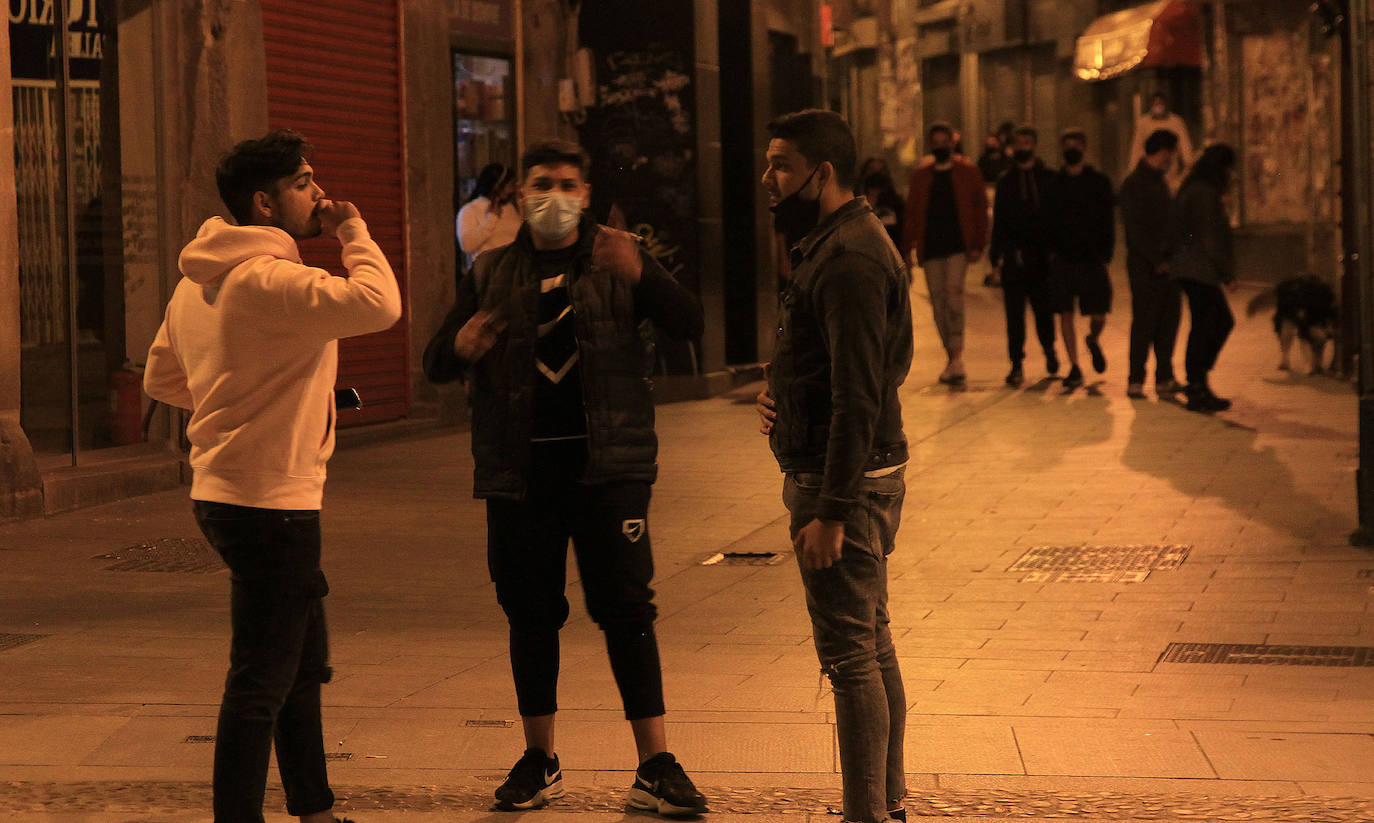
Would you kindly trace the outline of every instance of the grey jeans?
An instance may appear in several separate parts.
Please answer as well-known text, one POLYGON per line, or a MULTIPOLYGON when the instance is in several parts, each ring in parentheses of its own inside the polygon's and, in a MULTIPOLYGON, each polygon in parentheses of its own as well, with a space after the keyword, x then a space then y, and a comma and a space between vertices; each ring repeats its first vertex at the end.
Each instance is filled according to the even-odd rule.
MULTIPOLYGON (((846 523, 841 559, 828 569, 801 571, 821 671, 830 679, 834 695, 842 777, 844 820, 860 823, 880 823, 887 818, 887 809, 906 796, 903 746, 906 709, 905 693, 889 625, 886 557, 893 549, 905 492, 904 474, 902 469, 888 476, 863 480, 859 503, 846 523)), ((794 536, 815 517, 822 478, 820 474, 794 473, 786 475, 783 496, 790 514, 790 532, 794 536)))
POLYGON ((964 345, 965 307, 965 280, 968 261, 963 251, 950 256, 926 260, 923 269, 927 283, 935 324, 943 345, 950 355, 962 352, 964 345))

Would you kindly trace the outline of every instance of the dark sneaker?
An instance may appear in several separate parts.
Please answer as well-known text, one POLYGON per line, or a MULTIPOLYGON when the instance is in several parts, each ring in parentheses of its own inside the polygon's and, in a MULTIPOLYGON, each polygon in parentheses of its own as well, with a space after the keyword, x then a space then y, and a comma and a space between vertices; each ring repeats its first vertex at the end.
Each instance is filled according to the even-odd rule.
POLYGON ((541 749, 529 748, 511 770, 506 780, 495 792, 496 808, 503 811, 510 811, 540 808, 552 800, 563 796, 564 790, 558 757, 549 758, 541 749))
POLYGON ((1046 352, 1046 368, 1048 375, 1053 376, 1057 375, 1060 367, 1060 363, 1056 354, 1052 351, 1046 352))
POLYGON ((1079 366, 1074 365, 1067 376, 1063 379, 1062 384, 1065 389, 1071 390, 1083 385, 1084 379, 1079 366))
POLYGON ((1013 388, 1018 388, 1024 383, 1024 375, 1020 364, 1013 366, 1005 380, 1006 385, 1013 388))
POLYGON ((1155 392, 1161 399, 1168 400, 1174 400, 1176 395, 1182 394, 1188 388, 1176 380, 1166 380, 1162 382, 1155 380, 1155 392))
POLYGON ((1134 382, 1128 384, 1126 395, 1130 398, 1133 399, 1143 399, 1146 397, 1143 383, 1134 382))
POLYGON ((1186 406, 1187 410, 1204 413, 1211 413, 1229 410, 1232 405, 1231 401, 1217 396, 1206 386, 1197 386, 1189 385, 1186 390, 1187 401, 1186 406))
POLYGON ((888 816, 890 819, 894 819, 903 823, 907 823, 907 810, 903 807, 896 808, 898 809, 888 811, 888 816))
POLYGON ((653 811, 665 816, 680 816, 700 814, 708 810, 704 796, 699 792, 671 753, 663 752, 652 757, 639 766, 636 772, 635 780, 629 791, 628 804, 634 808, 653 811))
POLYGON ((1092 364, 1095 371, 1099 374, 1105 372, 1107 365, 1106 360, 1096 335, 1087 335, 1085 338, 1085 345, 1091 357, 1092 364))

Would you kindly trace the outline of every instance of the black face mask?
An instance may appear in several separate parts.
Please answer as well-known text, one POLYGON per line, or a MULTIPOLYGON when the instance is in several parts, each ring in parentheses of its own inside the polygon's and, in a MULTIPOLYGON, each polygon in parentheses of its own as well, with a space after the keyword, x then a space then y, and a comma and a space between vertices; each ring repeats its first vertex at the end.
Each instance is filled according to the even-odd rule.
POLYGON ((1063 150, 1063 157, 1066 164, 1070 166, 1076 165, 1082 161, 1084 157, 1083 150, 1076 148, 1068 148, 1063 150))
POLYGON ((807 235, 819 223, 820 205, 819 199, 804 199, 800 194, 815 176, 819 164, 798 189, 769 208, 774 216, 774 229, 785 236, 789 245, 795 244, 807 235))
POLYGON ((1013 158, 1016 163, 1024 163, 1030 161, 1034 156, 1033 151, 1024 149, 1018 149, 1013 152, 1013 158))
POLYGON ((951 156, 951 149, 948 147, 937 147, 932 148, 931 152, 937 163, 942 164, 949 161, 951 156))

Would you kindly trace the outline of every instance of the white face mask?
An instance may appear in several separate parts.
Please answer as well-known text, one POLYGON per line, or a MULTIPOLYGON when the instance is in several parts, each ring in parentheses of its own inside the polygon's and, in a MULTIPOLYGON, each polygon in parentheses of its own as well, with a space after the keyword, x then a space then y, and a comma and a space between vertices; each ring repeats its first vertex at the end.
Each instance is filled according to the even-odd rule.
POLYGON ((578 226, 583 208, 583 198, 579 195, 563 194, 556 191, 525 196, 524 205, 525 218, 532 231, 542 239, 551 241, 565 238, 578 226))

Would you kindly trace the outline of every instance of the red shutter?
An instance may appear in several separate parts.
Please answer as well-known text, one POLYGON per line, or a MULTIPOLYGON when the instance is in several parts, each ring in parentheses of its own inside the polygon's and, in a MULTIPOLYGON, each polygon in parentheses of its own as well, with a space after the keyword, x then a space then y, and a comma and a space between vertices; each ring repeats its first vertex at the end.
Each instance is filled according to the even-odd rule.
MULTIPOLYGON (((269 123, 272 128, 288 127, 303 132, 316 149, 311 162, 328 197, 354 201, 397 275, 406 303, 405 206, 398 0, 332 0, 327 5, 314 0, 261 0, 265 41, 269 123)), ((364 402, 362 412, 341 412, 340 424, 376 422, 404 417, 409 411, 409 312, 388 331, 340 341, 339 387, 356 387, 364 402)), ((340 273, 338 245, 331 239, 309 240, 300 246, 305 263, 340 273)))

